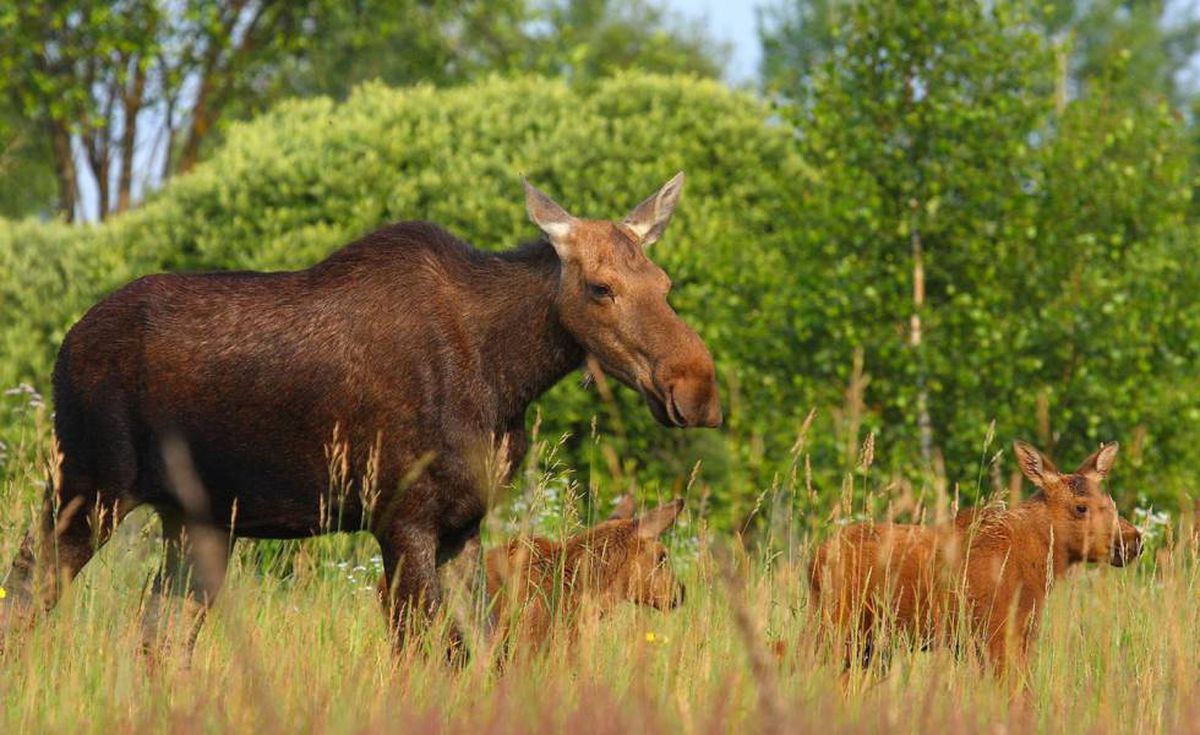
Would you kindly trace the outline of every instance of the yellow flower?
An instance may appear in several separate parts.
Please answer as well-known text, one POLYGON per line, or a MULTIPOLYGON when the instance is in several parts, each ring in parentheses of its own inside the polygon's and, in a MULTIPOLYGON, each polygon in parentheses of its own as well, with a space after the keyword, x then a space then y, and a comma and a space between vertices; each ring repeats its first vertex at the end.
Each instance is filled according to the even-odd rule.
POLYGON ((660 636, 653 632, 647 632, 645 635, 645 642, 652 644, 658 644, 665 645, 669 639, 665 636, 660 636))
POLYGON ((7 595, 7 591, 4 587, 0 587, 0 600, 1 600, 5 599, 7 595))
POLYGON ((656 641, 656 637, 655 633, 651 632, 647 632, 645 635, 645 640, 649 643, 653 643, 656 641))

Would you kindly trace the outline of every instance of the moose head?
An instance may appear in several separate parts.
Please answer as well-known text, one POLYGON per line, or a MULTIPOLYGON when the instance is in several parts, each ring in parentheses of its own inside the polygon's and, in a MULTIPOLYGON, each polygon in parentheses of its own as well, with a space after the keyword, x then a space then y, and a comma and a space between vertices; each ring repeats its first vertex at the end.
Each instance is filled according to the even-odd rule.
POLYGON ((1107 561, 1115 566, 1123 566, 1131 562, 1141 553, 1141 535, 1132 524, 1118 515, 1114 501, 1102 484, 1114 464, 1118 449, 1118 443, 1104 445, 1089 457, 1072 473, 1061 473, 1051 461, 1030 445, 1017 440, 1014 444, 1014 451, 1022 472, 1042 491, 1049 509, 1052 529, 1056 540, 1065 545, 1068 556, 1074 561, 1099 562, 1107 561))
POLYGON ((666 273, 646 256, 646 249, 661 238, 680 196, 684 178, 681 172, 619 221, 577 219, 526 181, 526 209, 532 221, 545 233, 561 262, 561 275, 556 301, 560 321, 602 370, 640 393, 657 421, 668 427, 717 427, 723 422, 713 361, 702 339, 674 312, 667 299, 672 283, 666 273))

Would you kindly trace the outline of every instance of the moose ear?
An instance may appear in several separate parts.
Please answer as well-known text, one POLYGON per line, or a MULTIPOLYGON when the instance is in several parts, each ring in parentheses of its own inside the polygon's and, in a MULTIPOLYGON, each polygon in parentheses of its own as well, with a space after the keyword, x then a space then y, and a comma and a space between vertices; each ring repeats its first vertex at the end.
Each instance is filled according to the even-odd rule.
POLYGON ((1018 440, 1013 443, 1014 452, 1022 472, 1035 486, 1045 489, 1049 480, 1059 474, 1057 468, 1035 448, 1028 444, 1018 440))
POLYGON ((1076 473, 1102 478, 1106 477, 1112 469, 1119 447, 1117 441, 1103 446, 1084 461, 1078 469, 1076 473))
POLYGON ((548 196, 523 179, 528 217, 549 237, 551 243, 562 258, 569 250, 569 236, 576 222, 575 218, 568 213, 548 196))
POLYGON ((659 191, 642 202, 622 220, 622 224, 633 231, 643 247, 651 245, 660 238, 670 220, 681 194, 684 182, 684 172, 679 172, 661 187, 659 191))
POLYGON ((657 537, 674 524, 684 505, 683 500, 680 498, 646 513, 635 520, 639 538, 652 539, 657 537))
POLYGON ((618 500, 607 520, 628 520, 634 517, 635 506, 633 496, 627 493, 621 496, 618 500))

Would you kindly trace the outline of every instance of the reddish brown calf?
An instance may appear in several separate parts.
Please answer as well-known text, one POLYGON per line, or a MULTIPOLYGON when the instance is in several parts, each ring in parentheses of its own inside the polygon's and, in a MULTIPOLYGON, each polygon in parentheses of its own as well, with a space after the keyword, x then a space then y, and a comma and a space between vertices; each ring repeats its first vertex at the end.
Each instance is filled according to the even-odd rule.
POLYGON ((1033 447, 1018 441, 1013 446, 1022 471, 1041 491, 1015 508, 965 510, 951 522, 937 527, 876 523, 851 525, 818 549, 810 567, 810 583, 814 608, 820 612, 824 626, 845 647, 847 667, 856 657, 868 663, 885 627, 923 645, 951 641, 964 629, 984 649, 1000 674, 1012 663, 1024 671, 1028 649, 1049 589, 1074 563, 1105 562, 1122 567, 1141 553, 1140 533, 1118 515, 1112 499, 1101 485, 1111 469, 1119 446, 1109 443, 1090 457, 1073 473, 1063 474, 1033 447))
MULTIPOLYGON (((665 546, 658 539, 674 523, 684 504, 680 499, 634 518, 633 500, 626 495, 609 519, 560 543, 543 537, 521 536, 488 551, 484 557, 487 600, 492 631, 500 641, 519 643, 525 649, 536 649, 548 641, 558 625, 567 638, 575 635, 582 613, 604 616, 625 601, 665 610, 674 608, 684 600, 684 587, 674 576, 665 546)), ((468 560, 478 552, 477 541, 473 540, 462 564, 456 564, 459 580, 469 584, 477 573, 468 560)), ((385 581, 381 580, 377 591, 385 605, 387 600, 385 581)))

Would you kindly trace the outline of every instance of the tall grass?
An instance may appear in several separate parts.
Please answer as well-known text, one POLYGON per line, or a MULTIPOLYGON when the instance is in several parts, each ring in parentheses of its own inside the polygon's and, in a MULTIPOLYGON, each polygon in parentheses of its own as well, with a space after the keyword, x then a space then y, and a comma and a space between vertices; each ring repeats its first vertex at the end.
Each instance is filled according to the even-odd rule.
MULTIPOLYGON (((929 493, 871 482, 872 439, 858 446, 840 510, 832 516, 811 517, 804 448, 808 422, 795 443, 794 472, 760 495, 761 532, 746 543, 707 531, 701 489, 688 485, 689 508, 671 540, 674 567, 688 589, 687 602, 671 614, 626 606, 618 614, 584 627, 572 645, 557 643, 542 655, 514 660, 502 670, 480 655, 460 670, 447 666, 436 641, 426 639, 395 655, 372 587, 379 572, 374 543, 364 535, 331 536, 282 546, 240 544, 224 588, 190 659, 172 652, 151 668, 139 655, 138 615, 157 561, 156 524, 147 514, 130 517, 53 612, 29 633, 9 641, 0 663, 0 732, 90 731, 419 732, 835 732, 1010 732, 1143 732, 1200 730, 1200 570, 1190 532, 1173 531, 1133 569, 1088 568, 1073 574, 1053 591, 1033 657, 1031 689, 1014 698, 972 659, 944 651, 895 650, 888 671, 845 694, 839 685, 840 659, 820 646, 809 618, 806 567, 813 544, 845 518, 865 514, 945 516, 952 497, 943 480, 931 479, 929 493), (782 660, 770 652, 781 641, 782 660)), ((487 527, 488 543, 522 530, 565 534, 589 522, 570 474, 556 459, 555 442, 539 441, 529 465, 487 527)), ((8 564, 33 515, 50 443, 44 420, 34 415, 25 436, 7 448, 8 479, 0 491, 0 563, 8 564)))

